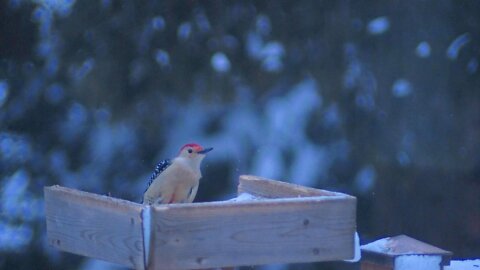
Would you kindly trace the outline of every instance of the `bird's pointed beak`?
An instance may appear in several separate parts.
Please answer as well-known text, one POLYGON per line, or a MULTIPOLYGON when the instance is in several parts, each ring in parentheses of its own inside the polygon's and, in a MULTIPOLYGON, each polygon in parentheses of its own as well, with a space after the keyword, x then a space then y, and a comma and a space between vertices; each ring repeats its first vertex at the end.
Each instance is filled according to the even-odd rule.
POLYGON ((204 148, 203 150, 196 152, 199 154, 205 154, 211 151, 212 150, 214 149, 211 147, 208 148, 204 148))

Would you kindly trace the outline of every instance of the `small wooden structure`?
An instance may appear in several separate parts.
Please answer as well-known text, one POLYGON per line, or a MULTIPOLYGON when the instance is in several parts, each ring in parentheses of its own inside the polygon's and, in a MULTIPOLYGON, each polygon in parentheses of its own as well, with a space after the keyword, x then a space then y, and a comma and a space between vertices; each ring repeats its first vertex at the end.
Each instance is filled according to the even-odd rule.
POLYGON ((111 197, 94 194, 58 186, 45 187, 46 216, 48 240, 50 244, 61 250, 81 255, 100 259, 137 269, 196 269, 217 267, 282 263, 328 261, 350 259, 354 256, 354 235, 356 227, 356 198, 345 194, 310 188, 253 176, 241 176, 238 190, 238 194, 247 193, 257 197, 252 200, 237 200, 201 203, 148 206, 111 197))
POLYGON ((428 244, 422 242, 405 235, 401 235, 393 237, 387 237, 361 247, 362 256, 361 267, 362 270, 386 270, 409 269, 436 270, 442 270, 445 266, 450 264, 452 253, 428 244))

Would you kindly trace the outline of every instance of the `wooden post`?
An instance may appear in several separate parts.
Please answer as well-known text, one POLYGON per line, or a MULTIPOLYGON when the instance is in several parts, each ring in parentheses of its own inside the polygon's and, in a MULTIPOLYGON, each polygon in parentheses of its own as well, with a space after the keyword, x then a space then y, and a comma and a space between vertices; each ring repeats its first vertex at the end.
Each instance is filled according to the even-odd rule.
POLYGON ((405 235, 399 235, 399 236, 384 238, 362 246, 361 249, 362 253, 361 270, 396 270, 411 269, 434 270, 443 270, 445 266, 450 264, 452 253, 414 239, 405 235), (422 268, 418 268, 420 264, 422 268))

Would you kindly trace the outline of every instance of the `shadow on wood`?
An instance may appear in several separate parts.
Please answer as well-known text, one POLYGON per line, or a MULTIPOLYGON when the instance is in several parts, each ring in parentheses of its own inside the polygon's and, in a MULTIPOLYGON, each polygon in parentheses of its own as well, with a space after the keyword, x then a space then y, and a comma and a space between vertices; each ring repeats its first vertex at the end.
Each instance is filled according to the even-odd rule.
POLYGON ((349 259, 354 256, 354 242, 356 206, 356 199, 349 195, 310 188, 253 176, 240 176, 239 193, 248 193, 260 198, 253 200, 225 201, 202 203, 158 205, 151 207, 123 200, 56 186, 45 188, 47 231, 49 242, 59 249, 81 255, 100 259, 138 269, 199 269, 230 266, 327 261, 349 259))

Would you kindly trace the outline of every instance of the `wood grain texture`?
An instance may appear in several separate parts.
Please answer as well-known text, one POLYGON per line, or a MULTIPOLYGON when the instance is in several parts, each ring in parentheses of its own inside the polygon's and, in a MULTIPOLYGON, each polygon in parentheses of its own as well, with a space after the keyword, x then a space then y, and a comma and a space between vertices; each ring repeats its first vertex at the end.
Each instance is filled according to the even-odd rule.
POLYGON ((238 193, 249 193, 255 196, 269 198, 295 198, 300 197, 323 196, 337 196, 342 195, 352 197, 344 194, 329 191, 312 188, 294 184, 273 180, 256 176, 250 175, 241 175, 239 179, 238 193))
POLYGON ((61 250, 81 255, 104 260, 138 269, 144 269, 143 244, 141 218, 142 205, 122 200, 66 188, 58 186, 44 188, 45 198, 47 230, 48 240, 50 244, 61 250))
POLYGON ((215 267, 322 261, 350 259, 354 256, 354 243, 356 200, 352 197, 330 197, 317 197, 277 199, 247 202, 220 202, 155 206, 152 210, 153 242, 151 249, 149 269, 202 269, 215 267))

